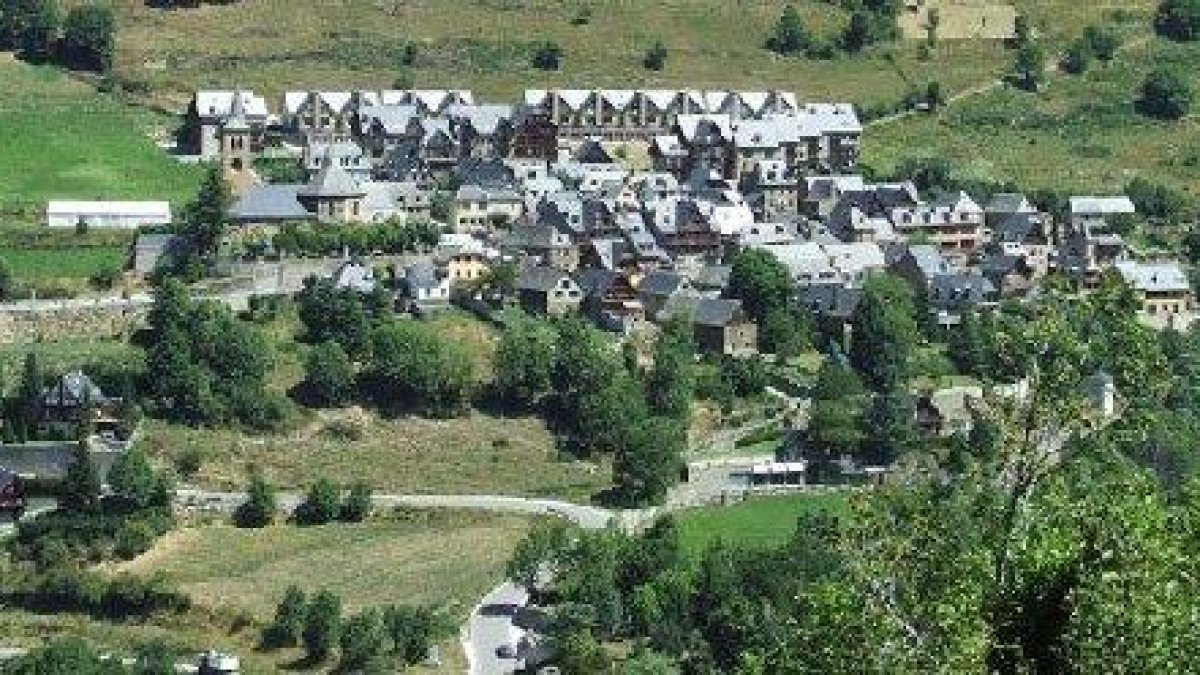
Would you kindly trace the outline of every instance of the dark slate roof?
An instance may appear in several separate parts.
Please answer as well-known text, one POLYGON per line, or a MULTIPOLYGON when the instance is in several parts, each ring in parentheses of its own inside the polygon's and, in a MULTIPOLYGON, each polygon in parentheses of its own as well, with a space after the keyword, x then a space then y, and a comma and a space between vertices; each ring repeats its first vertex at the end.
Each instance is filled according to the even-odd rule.
POLYGON ((549 225, 519 225, 503 236, 503 244, 515 248, 552 248, 560 245, 555 242, 557 231, 549 225))
POLYGON ((1032 233, 1036 233, 1040 236, 1041 218, 1040 214, 1018 213, 1002 213, 993 217, 989 222, 993 232, 993 239, 996 241, 1021 243, 1026 241, 1032 233))
POLYGON ((857 191, 850 191, 842 194, 841 203, 856 207, 869 216, 876 217, 887 215, 892 208, 907 206, 914 206, 918 203, 909 192, 903 188, 892 186, 882 186, 871 190, 857 191))
POLYGON ((818 284, 800 288, 798 292, 799 301, 815 313, 843 320, 849 319, 853 314, 862 296, 861 289, 844 287, 839 284, 818 284))
POLYGON ((693 321, 696 325, 712 327, 725 327, 734 321, 740 313, 742 305, 740 300, 717 298, 701 298, 694 308, 693 321))
POLYGON ((304 208, 297 199, 301 185, 278 184, 274 185, 265 184, 251 187, 244 193, 231 210, 230 214, 234 220, 245 221, 280 221, 309 219, 314 216, 304 208))
POLYGON ((577 272, 576 279, 586 297, 603 297, 620 277, 620 273, 608 269, 587 268, 577 272))
POLYGON ((951 310, 967 308, 989 300, 995 295, 996 289, 993 283, 984 276, 965 273, 938 275, 930 280, 929 301, 935 308, 951 310))
POLYGON ((608 164, 614 161, 611 155, 604 149, 600 143, 591 139, 587 139, 580 147, 575 154, 574 159, 578 162, 588 164, 608 164))
POLYGON ((684 282, 684 278, 675 272, 655 271, 646 275, 639 286, 639 292, 644 295, 656 297, 667 297, 674 293, 682 287, 684 282))
POLYGON ((537 266, 524 269, 518 283, 518 290, 530 290, 542 292, 548 292, 554 289, 562 278, 569 276, 566 272, 557 268, 544 266, 537 266))
POLYGON ((86 374, 78 370, 74 370, 63 375, 55 384, 44 391, 44 404, 49 407, 76 407, 82 404, 88 398, 92 404, 99 405, 106 403, 108 399, 86 374))
POLYGON ((490 189, 515 189, 517 185, 515 173, 512 168, 499 159, 464 158, 455 165, 453 172, 460 185, 475 185, 490 189))

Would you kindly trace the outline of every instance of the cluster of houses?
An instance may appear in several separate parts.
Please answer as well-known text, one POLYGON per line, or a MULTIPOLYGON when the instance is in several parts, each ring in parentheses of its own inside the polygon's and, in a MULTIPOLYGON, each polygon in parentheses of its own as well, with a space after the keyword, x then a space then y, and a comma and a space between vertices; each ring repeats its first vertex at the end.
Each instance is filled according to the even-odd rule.
POLYGON ((910 183, 871 183, 856 172, 861 125, 852 105, 801 102, 789 91, 528 90, 517 104, 478 103, 468 90, 288 92, 277 109, 249 90, 197 92, 189 113, 195 151, 235 172, 249 173, 261 156, 295 158, 308 180, 287 184, 247 181, 232 210, 233 218, 247 228, 273 228, 283 223, 308 222, 336 226, 392 220, 435 220, 444 225, 441 242, 429 256, 400 271, 413 303, 427 309, 445 302, 459 289, 475 285, 502 261, 517 264, 517 297, 526 310, 547 314, 581 312, 614 331, 685 315, 692 317, 702 346, 736 355, 755 350, 756 330, 737 301, 724 298, 733 255, 744 248, 763 249, 783 263, 795 281, 795 299, 822 319, 845 323, 853 313, 867 278, 887 270, 909 281, 936 323, 953 326, 965 312, 1029 293, 1051 271, 1068 273, 1086 287, 1097 284, 1102 270, 1115 269, 1138 293, 1146 320, 1177 327, 1190 323, 1196 307, 1187 277, 1178 263, 1137 263, 1116 226, 1135 211, 1126 197, 1077 197, 1060 223, 1018 194, 997 194, 982 205, 963 191, 926 198, 910 183))

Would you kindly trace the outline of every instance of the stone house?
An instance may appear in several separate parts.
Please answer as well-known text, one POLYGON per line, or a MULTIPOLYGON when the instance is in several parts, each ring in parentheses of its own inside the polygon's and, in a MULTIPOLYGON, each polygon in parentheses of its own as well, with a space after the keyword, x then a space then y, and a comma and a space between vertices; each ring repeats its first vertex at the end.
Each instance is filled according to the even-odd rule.
POLYGON ((1114 267, 1132 291, 1140 304, 1139 315, 1146 323, 1158 327, 1169 327, 1185 331, 1195 320, 1197 308, 1194 295, 1186 273, 1180 264, 1173 262, 1146 263, 1124 260, 1115 263, 1114 267))
POLYGON ((547 316, 561 316, 578 311, 583 299, 583 292, 577 281, 566 271, 550 267, 537 266, 524 269, 517 284, 518 300, 523 309, 532 314, 547 316))
POLYGON ((257 153, 261 148, 262 141, 269 118, 269 114, 265 99, 250 91, 235 90, 231 91, 207 90, 197 92, 190 103, 186 114, 189 150, 205 160, 214 160, 222 157, 222 133, 226 126, 238 127, 244 124, 249 130, 250 142, 246 150, 257 153), (234 122, 240 110, 241 120, 234 122))

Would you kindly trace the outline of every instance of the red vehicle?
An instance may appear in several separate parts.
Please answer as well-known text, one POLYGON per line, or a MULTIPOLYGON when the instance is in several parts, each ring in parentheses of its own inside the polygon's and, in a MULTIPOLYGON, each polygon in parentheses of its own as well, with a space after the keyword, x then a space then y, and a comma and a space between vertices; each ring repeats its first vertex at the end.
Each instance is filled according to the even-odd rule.
POLYGON ((26 506, 25 490, 20 477, 16 474, 0 468, 0 513, 11 513, 14 518, 18 518, 24 513, 26 506))

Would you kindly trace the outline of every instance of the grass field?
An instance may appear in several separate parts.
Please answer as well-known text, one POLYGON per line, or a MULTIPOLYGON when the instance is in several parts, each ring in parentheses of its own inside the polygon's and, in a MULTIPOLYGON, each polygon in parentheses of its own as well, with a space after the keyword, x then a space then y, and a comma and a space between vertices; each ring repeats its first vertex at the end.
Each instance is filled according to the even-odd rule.
POLYGON ((438 493, 466 494, 475 493, 556 496, 585 500, 608 484, 609 474, 604 467, 559 461, 553 438, 540 420, 528 418, 504 418, 478 414, 456 419, 434 420, 412 417, 385 421, 367 413, 345 413, 336 419, 355 418, 350 424, 362 434, 357 438, 348 437, 326 415, 291 433, 271 436, 250 436, 237 431, 194 429, 152 421, 146 424, 140 442, 154 456, 168 462, 189 448, 200 451, 204 465, 195 481, 205 485, 221 487, 243 486, 250 466, 260 468, 270 480, 283 487, 304 488, 320 476, 344 483, 363 479, 382 492, 431 494, 438 493))
POLYGON ((328 589, 341 597, 348 611, 391 604, 433 605, 444 609, 457 620, 465 618, 479 597, 502 578, 505 562, 529 525, 525 518, 441 511, 419 511, 380 517, 362 524, 307 527, 283 525, 260 530, 244 530, 225 525, 210 525, 180 530, 167 535, 148 553, 115 569, 143 574, 161 574, 187 592, 200 605, 248 614, 260 620, 269 620, 276 604, 290 584, 307 590, 328 589))
POLYGON ((151 136, 171 132, 174 121, 95 92, 90 85, 71 79, 55 68, 30 66, 13 60, 9 54, 0 54, 0 82, 4 83, 6 96, 0 106, 0 127, 5 135, 0 147, 0 212, 10 220, 36 222, 47 200, 54 198, 93 199, 165 199, 181 204, 194 195, 202 169, 178 164, 155 147, 151 136))
MULTIPOLYGON (((44 373, 63 373, 69 370, 99 363, 109 364, 136 363, 143 358, 141 350, 126 343, 112 340, 77 340, 0 345, 0 381, 11 391, 19 387, 24 360, 29 353, 35 354, 44 373)), ((111 392, 114 396, 120 392, 111 392)))
POLYGON ((102 270, 109 269, 120 271, 125 267, 130 251, 123 247, 99 246, 87 247, 43 249, 16 249, 0 250, 0 258, 9 268, 14 276, 19 280, 62 279, 85 279, 102 270))
POLYGON ((697 555, 711 543, 719 539, 729 543, 747 547, 764 548, 780 545, 792 536, 800 514, 823 510, 842 517, 849 514, 848 496, 843 493, 818 493, 773 497, 755 498, 733 506, 700 508, 679 513, 677 517, 682 541, 685 549, 697 555))

